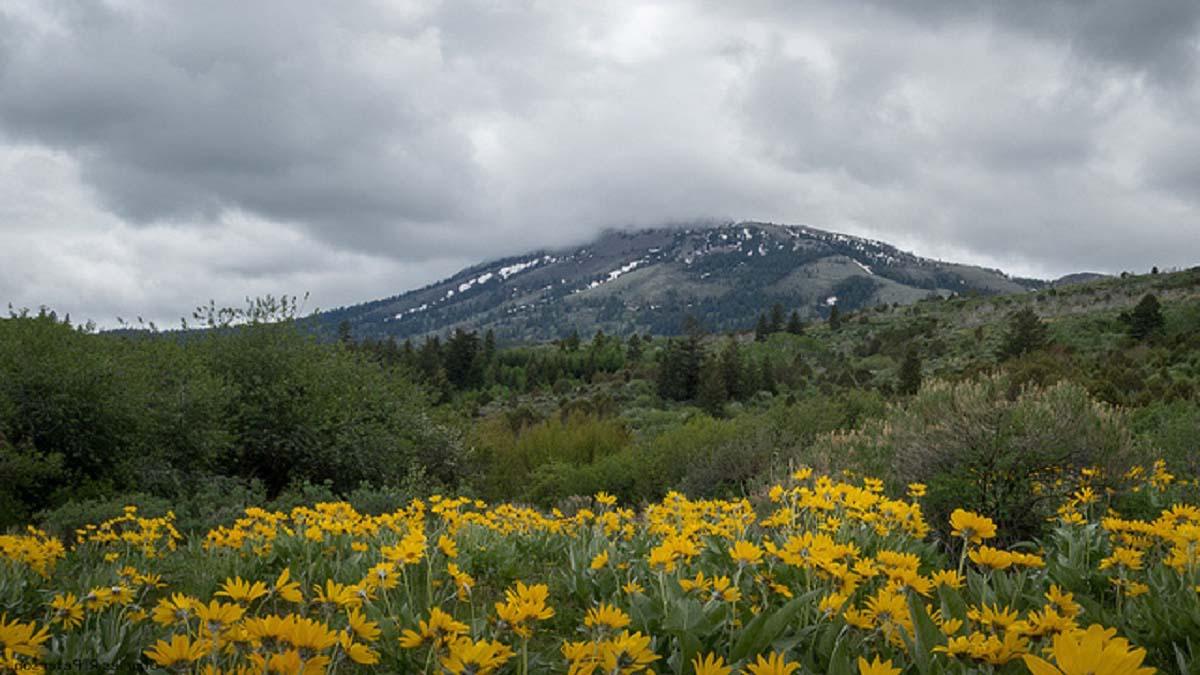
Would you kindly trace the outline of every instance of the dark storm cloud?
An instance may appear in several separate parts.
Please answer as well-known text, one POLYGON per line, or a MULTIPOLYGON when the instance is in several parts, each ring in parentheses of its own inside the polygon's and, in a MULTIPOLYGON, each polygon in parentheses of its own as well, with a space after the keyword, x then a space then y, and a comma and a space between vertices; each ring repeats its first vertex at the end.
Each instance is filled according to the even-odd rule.
POLYGON ((466 141, 449 126, 453 120, 425 98, 438 92, 405 85, 404 70, 419 70, 441 57, 420 31, 399 21, 378 45, 370 19, 323 2, 254 2, 155 3, 121 8, 91 1, 55 4, 54 28, 39 31, 19 20, 8 21, 0 80, 0 122, 9 134, 79 153, 86 181, 96 187, 107 205, 134 224, 167 219, 215 219, 225 208, 243 208, 276 220, 305 224, 332 242, 355 241, 364 246, 405 233, 405 224, 439 223, 462 217, 477 176, 466 141), (378 72, 367 63, 374 49, 409 54, 410 64, 380 63, 378 72))
POLYGON ((1143 71, 1172 82, 1195 76, 1197 54, 1197 31, 1200 26, 1200 4, 1190 0, 1148 0, 1133 2, 1122 0, 1011 0, 1003 2, 936 0, 920 0, 914 3, 888 3, 905 11, 924 11, 945 17, 984 19, 1057 42, 1063 42, 1080 55, 1114 66, 1143 71))
POLYGON ((88 308, 98 318, 136 312, 171 319, 210 297, 229 302, 260 293, 313 291, 315 305, 326 307, 390 295, 486 258, 581 241, 607 226, 635 226, 709 218, 742 218, 795 222, 874 236, 932 255, 984 263, 1022 274, 1053 275, 1085 269, 1111 271, 1200 263, 1200 91, 1200 3, 1187 0, 912 0, 573 2, 411 0, 394 2, 111 0, 11 0, 0 7, 0 301, 88 308))
MULTIPOLYGON (((1200 29, 1200 4, 1190 0, 924 0, 845 0, 835 3, 818 0, 749 0, 742 3, 711 3, 714 7, 740 14, 750 13, 767 20, 809 21, 814 14, 853 15, 861 26, 870 31, 888 17, 906 20, 924 28, 951 29, 970 23, 992 27, 1001 32, 1015 32, 1034 36, 1066 47, 1082 58, 1115 67, 1148 73, 1168 81, 1195 76, 1197 64, 1197 34, 1200 29)), ((879 35, 879 41, 887 41, 891 36, 879 35)))

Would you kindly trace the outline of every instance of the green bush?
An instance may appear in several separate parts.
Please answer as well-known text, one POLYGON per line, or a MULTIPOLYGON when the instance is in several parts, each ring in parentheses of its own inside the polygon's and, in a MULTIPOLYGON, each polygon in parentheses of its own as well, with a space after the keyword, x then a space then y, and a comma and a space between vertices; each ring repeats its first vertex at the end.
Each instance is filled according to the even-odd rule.
POLYGON ((6 479, 0 487, 0 526, 70 503, 99 503, 126 492, 185 499, 200 486, 222 477, 253 481, 272 498, 294 483, 329 481, 335 494, 348 494, 366 480, 382 487, 403 486, 414 471, 424 484, 454 486, 464 472, 462 442, 451 425, 439 421, 425 394, 407 373, 342 344, 320 343, 291 320, 216 327, 204 332, 96 334, 76 330, 48 314, 0 319, 0 466, 6 479))
POLYGON ((893 454, 892 476, 900 483, 919 482, 927 483, 926 514, 931 523, 944 524, 953 508, 972 509, 994 518, 1002 531, 1018 539, 1038 535, 1063 495, 1057 485, 1059 477, 1086 467, 1099 466, 1107 477, 1118 476, 1135 459, 1133 438, 1123 411, 1093 400, 1082 386, 1063 382, 1049 387, 1029 387, 1013 400, 1009 395, 1010 383, 1000 376, 954 384, 939 382, 926 387, 906 405, 894 407, 883 430, 885 443, 893 454))
POLYGON ((473 441, 477 454, 476 478, 480 491, 490 499, 530 499, 530 476, 542 466, 558 463, 570 466, 590 465, 618 452, 630 444, 631 438, 623 422, 615 418, 601 418, 591 414, 576 411, 525 426, 515 431, 505 418, 497 417, 479 423, 474 431, 473 441))

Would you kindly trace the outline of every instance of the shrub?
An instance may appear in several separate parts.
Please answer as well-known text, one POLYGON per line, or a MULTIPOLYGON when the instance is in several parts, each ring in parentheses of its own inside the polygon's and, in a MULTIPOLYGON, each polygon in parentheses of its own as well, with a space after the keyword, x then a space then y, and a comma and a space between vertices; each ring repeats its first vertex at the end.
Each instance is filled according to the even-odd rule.
POLYGON ((958 506, 990 515, 1013 538, 1029 538, 1039 533, 1061 496, 1054 487, 1057 479, 1064 472, 1099 466, 1107 476, 1120 476, 1123 465, 1133 460, 1133 439, 1123 412, 1093 400, 1081 386, 1068 383, 1028 388, 1013 401, 1008 396, 1009 383, 999 376, 972 382, 953 384, 939 382, 924 388, 908 405, 893 408, 883 432, 893 454, 892 475, 900 482, 922 482, 930 486, 926 504, 931 522, 947 522, 949 513, 958 506))

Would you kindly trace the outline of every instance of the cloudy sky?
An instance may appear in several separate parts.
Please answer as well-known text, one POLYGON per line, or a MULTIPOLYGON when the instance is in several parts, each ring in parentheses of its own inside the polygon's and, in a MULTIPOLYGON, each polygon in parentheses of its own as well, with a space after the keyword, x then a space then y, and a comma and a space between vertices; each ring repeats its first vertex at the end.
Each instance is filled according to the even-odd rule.
POLYGON ((715 218, 797 223, 880 238, 921 254, 988 265, 1035 276, 1200 264, 1200 3, 1190 0, 685 0, 661 2, 522 0, 330 2, 326 0, 4 0, 0 5, 0 304, 43 305, 109 323, 117 315, 172 320, 211 298, 232 304, 249 295, 311 292, 310 306, 327 308, 399 293, 488 258, 584 240, 601 229, 715 218))

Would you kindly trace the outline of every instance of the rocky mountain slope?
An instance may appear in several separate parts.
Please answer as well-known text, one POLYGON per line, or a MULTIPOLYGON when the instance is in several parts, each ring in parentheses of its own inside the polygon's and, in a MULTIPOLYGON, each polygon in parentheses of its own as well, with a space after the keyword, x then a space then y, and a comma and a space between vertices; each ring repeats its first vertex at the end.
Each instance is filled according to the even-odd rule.
POLYGON ((744 222, 713 227, 671 228, 606 232, 590 244, 569 250, 544 250, 474 266, 440 282, 390 298, 320 313, 322 331, 332 331, 346 321, 357 339, 393 336, 399 339, 446 333, 459 327, 494 331, 502 341, 551 339, 577 331, 586 335, 598 330, 619 334, 648 331, 657 334, 677 333, 686 315, 696 315, 710 331, 751 328, 758 314, 777 303, 809 320, 826 316, 835 304, 843 311, 885 304, 908 304, 931 295, 1000 294, 1043 288, 1047 282, 1009 277, 1002 271, 923 258, 881 242, 799 226, 744 222))

